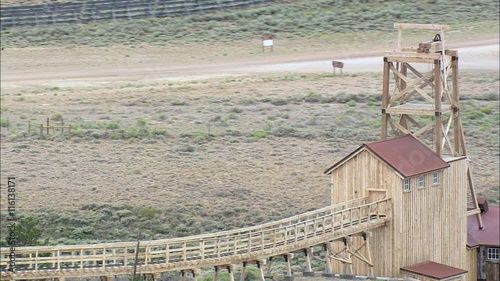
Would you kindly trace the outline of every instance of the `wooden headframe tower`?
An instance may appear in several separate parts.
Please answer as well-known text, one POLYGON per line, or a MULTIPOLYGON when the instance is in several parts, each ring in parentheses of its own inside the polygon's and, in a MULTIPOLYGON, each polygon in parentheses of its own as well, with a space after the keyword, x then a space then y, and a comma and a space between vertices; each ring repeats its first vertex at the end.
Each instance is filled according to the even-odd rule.
MULTIPOLYGON (((450 27, 446 25, 422 24, 405 24, 397 23, 393 25, 398 31, 397 50, 386 52, 384 58, 383 76, 382 121, 381 139, 385 139, 391 136, 399 136, 407 134, 411 134, 425 144, 441 157, 445 155, 457 156, 467 156, 467 152, 463 128, 460 116, 460 105, 458 81, 458 51, 445 48, 445 32, 450 27), (402 47, 402 34, 404 29, 416 29, 433 31, 431 41, 420 43, 418 48, 412 47, 408 48, 402 47)), ((478 224, 482 229, 482 223, 476 194, 469 165, 467 172, 468 185, 473 206, 467 214, 477 216, 478 224)))

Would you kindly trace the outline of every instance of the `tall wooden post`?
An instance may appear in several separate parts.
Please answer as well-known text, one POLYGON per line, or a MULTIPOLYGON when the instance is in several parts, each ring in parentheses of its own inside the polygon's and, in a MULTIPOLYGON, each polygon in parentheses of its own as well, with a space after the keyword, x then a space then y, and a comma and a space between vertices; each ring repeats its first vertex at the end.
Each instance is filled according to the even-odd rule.
MULTIPOLYGON (((409 129, 407 121, 407 116, 409 115, 403 114, 402 114, 400 118, 400 122, 399 122, 402 127, 408 130, 409 129)), ((407 69, 408 71, 407 63, 401 63, 401 74, 405 77, 407 77, 407 69)), ((405 89, 406 89, 407 85, 406 81, 403 79, 399 79, 399 90, 402 91, 405 89)), ((401 136, 404 135, 404 132, 400 131, 399 135, 401 136)))
POLYGON ((272 272, 271 272, 273 260, 273 257, 269 257, 267 264, 266 274, 269 276, 270 276, 272 272))
POLYGON ((259 261, 256 262, 259 272, 260 281, 265 281, 265 278, 262 266, 262 263, 259 261))
MULTIPOLYGON (((372 261, 371 257, 370 244, 370 239, 369 239, 372 235, 372 233, 371 232, 367 232, 363 234, 363 237, 366 242, 366 246, 365 246, 367 253, 367 257, 368 261, 372 261)), ((373 268, 373 266, 369 266, 368 272, 368 276, 370 277, 374 277, 373 268)))
POLYGON ((136 281, 136 276, 138 261, 139 250, 141 237, 141 233, 139 232, 138 238, 135 251, 135 258, 133 272, 133 277, 132 281, 136 281))
POLYGON ((455 156, 465 155, 465 151, 461 148, 461 139, 460 122, 459 99, 458 76, 458 56, 452 56, 452 70, 453 98, 452 105, 453 113, 454 139, 454 152, 455 156))
POLYGON ((284 257, 286 264, 287 272, 287 276, 292 276, 292 272, 291 265, 292 255, 290 254, 285 254, 284 257))
POLYGON ((314 275, 312 268, 311 259, 312 261, 312 249, 313 248, 309 247, 303 250, 306 256, 306 268, 304 272, 303 273, 304 276, 313 277, 314 275))
POLYGON ((219 271, 219 270, 218 266, 215 266, 215 270, 214 281, 218 281, 219 271))
POLYGON ((353 273, 353 270, 352 257, 349 253, 351 252, 350 247, 351 249, 352 242, 352 237, 349 237, 351 236, 343 238, 345 239, 344 243, 346 248, 346 252, 348 253, 350 263, 345 263, 345 274, 350 275, 354 274, 353 273))
POLYGON ((480 212, 480 210, 473 182, 472 174, 469 163, 467 163, 467 173, 468 183, 473 203, 474 208, 477 212, 476 217, 479 230, 484 228, 480 212))
MULTIPOLYGON (((330 250, 329 252, 328 244, 323 244, 323 248, 326 254, 325 259, 325 266, 324 273, 328 274, 332 273, 332 270, 330 260, 328 256, 330 255, 330 250)), ((325 274, 324 275, 325 277, 325 274)))
POLYGON ((228 265, 230 266, 227 266, 227 268, 229 275, 229 281, 235 281, 234 278, 233 270, 233 266, 232 265, 228 265))
POLYGON ((247 263, 245 262, 243 262, 243 265, 240 277, 240 281, 244 281, 244 279, 246 271, 246 267, 247 263))
POLYGON ((441 100, 442 98, 442 92, 441 69, 441 60, 434 60, 434 90, 435 112, 435 118, 434 122, 435 130, 435 151, 437 155, 441 157, 442 153, 442 112, 441 100))
MULTIPOLYGON (((401 74, 405 77, 407 77, 407 69, 408 71, 407 63, 401 63, 401 74)), ((407 85, 406 81, 404 79, 400 79, 399 84, 400 82, 400 89, 401 91, 405 89, 407 85)))
POLYGON ((381 139, 385 139, 387 138, 388 130, 387 126, 388 120, 387 115, 388 115, 386 111, 389 103, 389 63, 387 57, 384 57, 383 78, 382 100, 382 125, 381 123, 382 128, 381 135, 381 139))

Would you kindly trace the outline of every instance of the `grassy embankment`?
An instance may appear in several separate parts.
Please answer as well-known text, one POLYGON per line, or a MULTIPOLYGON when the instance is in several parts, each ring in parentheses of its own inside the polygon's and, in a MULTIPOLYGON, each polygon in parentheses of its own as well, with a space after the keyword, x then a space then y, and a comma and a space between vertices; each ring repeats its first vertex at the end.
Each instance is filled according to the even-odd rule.
POLYGON ((92 24, 47 26, 8 29, 2 31, 2 46, 10 47, 84 45, 95 46, 151 44, 166 45, 248 41, 265 33, 274 33, 280 41, 303 41, 323 43, 322 48, 332 42, 339 42, 349 49, 359 44, 369 46, 375 42, 379 43, 393 39, 393 22, 439 23, 452 25, 452 31, 447 39, 463 39, 464 34, 468 36, 467 40, 486 34, 498 34, 498 2, 489 0, 481 1, 423 1, 408 3, 397 1, 374 1, 370 3, 347 3, 347 1, 317 0, 313 1, 290 1, 241 10, 232 10, 223 12, 179 17, 134 20, 92 24))

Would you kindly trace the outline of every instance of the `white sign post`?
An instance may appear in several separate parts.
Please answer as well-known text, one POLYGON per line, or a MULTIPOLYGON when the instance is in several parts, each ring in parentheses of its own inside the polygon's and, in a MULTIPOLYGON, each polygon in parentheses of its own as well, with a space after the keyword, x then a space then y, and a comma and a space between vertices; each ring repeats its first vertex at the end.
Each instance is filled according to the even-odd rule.
POLYGON ((266 47, 273 46, 273 40, 271 39, 267 39, 269 40, 263 40, 263 46, 266 47))
POLYGON ((265 52, 265 48, 268 47, 270 47, 272 53, 273 49, 273 43, 274 45, 273 39, 276 37, 273 35, 262 35, 262 51, 265 52))

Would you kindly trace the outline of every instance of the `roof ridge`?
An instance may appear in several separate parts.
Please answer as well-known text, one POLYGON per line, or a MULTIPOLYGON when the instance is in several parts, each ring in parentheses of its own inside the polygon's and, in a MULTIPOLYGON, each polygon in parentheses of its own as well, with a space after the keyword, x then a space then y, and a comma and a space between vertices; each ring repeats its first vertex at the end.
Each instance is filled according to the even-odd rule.
POLYGON ((364 144, 367 145, 376 144, 385 142, 390 141, 392 141, 396 139, 403 138, 410 136, 412 136, 410 137, 417 139, 410 134, 406 134, 406 135, 396 137, 388 138, 385 139, 372 142, 366 143, 364 144))

